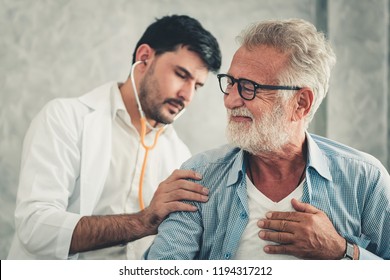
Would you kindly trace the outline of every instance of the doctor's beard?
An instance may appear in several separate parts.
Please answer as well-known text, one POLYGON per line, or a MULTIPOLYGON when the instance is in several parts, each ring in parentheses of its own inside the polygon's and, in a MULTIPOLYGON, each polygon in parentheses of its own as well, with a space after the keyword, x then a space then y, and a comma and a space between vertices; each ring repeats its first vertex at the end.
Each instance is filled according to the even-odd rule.
POLYGON ((282 149, 282 147, 289 141, 289 135, 285 120, 286 120, 285 113, 281 105, 279 104, 269 113, 263 114, 260 119, 255 119, 249 110, 243 107, 227 110, 228 116, 228 124, 226 130, 227 137, 229 142, 230 143, 254 155, 258 155, 264 153, 274 152, 282 149), (246 125, 239 122, 230 121, 230 116, 246 116, 251 118, 253 122, 249 125, 246 125))
POLYGON ((139 91, 139 99, 143 110, 147 118, 151 119, 159 123, 166 124, 171 124, 174 120, 177 115, 184 109, 185 105, 183 101, 179 99, 170 98, 162 99, 160 94, 161 90, 160 84, 154 75, 154 70, 155 66, 154 61, 146 74, 143 80, 141 81, 139 91), (168 114, 164 113, 164 106, 168 103, 173 104, 179 108, 177 113, 168 112, 168 114))

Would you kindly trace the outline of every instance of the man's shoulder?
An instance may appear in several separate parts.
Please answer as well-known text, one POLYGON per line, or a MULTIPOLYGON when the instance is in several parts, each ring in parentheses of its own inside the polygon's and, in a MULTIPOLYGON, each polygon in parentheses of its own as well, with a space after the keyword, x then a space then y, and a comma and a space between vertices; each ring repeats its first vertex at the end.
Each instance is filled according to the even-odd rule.
POLYGON ((79 97, 78 100, 82 103, 94 109, 98 109, 103 107, 107 107, 110 103, 110 97, 111 91, 115 89, 118 90, 118 83, 114 81, 111 81, 99 86, 79 97))
POLYGON ((109 98, 110 90, 116 82, 109 82, 94 89, 80 96, 72 97, 61 97, 53 99, 46 104, 42 109, 42 112, 52 114, 56 112, 66 114, 84 114, 92 109, 96 109, 95 105, 97 108, 98 104, 105 104, 106 107, 109 102, 109 98))
POLYGON ((105 112, 110 108, 109 98, 110 94, 109 88, 113 86, 113 82, 110 82, 91 91, 80 96, 72 97, 58 97, 47 102, 32 120, 32 124, 33 126, 39 123, 45 123, 51 126, 71 126, 82 127, 82 123, 86 115, 94 111, 105 112))
POLYGON ((336 160, 338 159, 348 161, 352 164, 352 163, 359 164, 369 164, 380 168, 384 168, 382 164, 377 158, 370 154, 334 140, 324 137, 316 135, 310 134, 310 135, 321 151, 324 156, 331 160, 336 160))

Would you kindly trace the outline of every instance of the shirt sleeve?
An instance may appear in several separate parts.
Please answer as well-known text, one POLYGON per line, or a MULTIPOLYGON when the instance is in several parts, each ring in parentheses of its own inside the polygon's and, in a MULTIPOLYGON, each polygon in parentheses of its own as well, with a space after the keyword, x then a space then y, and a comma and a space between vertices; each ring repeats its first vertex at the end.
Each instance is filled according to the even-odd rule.
POLYGON ((56 100, 48 104, 37 116, 33 121, 26 135, 23 148, 20 177, 15 216, 16 235, 20 242, 22 251, 41 259, 68 259, 69 248, 74 228, 81 217, 79 214, 67 212, 68 200, 73 190, 79 173, 80 155, 77 132, 71 122, 61 101, 56 100))
POLYGON ((367 250, 363 248, 359 247, 359 260, 382 260, 382 258, 381 258, 367 250))
POLYGON ((197 259, 200 248, 200 241, 202 237, 203 230, 200 212, 197 204, 198 211, 194 212, 176 212, 171 214, 159 227, 158 234, 150 248, 144 253, 144 259, 153 260, 186 260, 197 259))
POLYGON ((361 248, 360 255, 361 253, 360 259, 375 259, 375 255, 385 259, 390 259, 390 211, 390 177, 386 169, 382 165, 380 168, 371 172, 371 184, 368 192, 361 196, 365 197, 365 200, 361 218, 362 224, 362 235, 369 240, 369 244, 365 249, 361 248))

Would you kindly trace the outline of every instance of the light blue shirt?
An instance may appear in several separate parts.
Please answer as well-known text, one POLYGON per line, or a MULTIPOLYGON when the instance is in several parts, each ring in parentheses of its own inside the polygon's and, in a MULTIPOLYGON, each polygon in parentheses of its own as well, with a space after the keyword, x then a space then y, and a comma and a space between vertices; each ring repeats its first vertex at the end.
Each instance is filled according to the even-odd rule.
MULTIPOLYGON (((372 259, 379 258, 390 259, 390 177, 388 172, 378 160, 369 155, 325 138, 306 133, 308 155, 306 171, 306 181, 304 185, 302 201, 310 204, 324 211, 329 217, 338 233, 351 242, 357 244, 360 248, 360 259, 372 259)), ((160 225, 158 234, 153 244, 143 256, 147 259, 232 259, 238 247, 241 236, 248 222, 249 213, 246 189, 247 185, 245 173, 245 152, 227 145, 220 148, 202 153, 195 156, 182 165, 182 169, 191 169, 203 175, 203 179, 199 183, 210 189, 209 201, 205 203, 194 203, 199 209, 195 212, 174 212, 160 225)))

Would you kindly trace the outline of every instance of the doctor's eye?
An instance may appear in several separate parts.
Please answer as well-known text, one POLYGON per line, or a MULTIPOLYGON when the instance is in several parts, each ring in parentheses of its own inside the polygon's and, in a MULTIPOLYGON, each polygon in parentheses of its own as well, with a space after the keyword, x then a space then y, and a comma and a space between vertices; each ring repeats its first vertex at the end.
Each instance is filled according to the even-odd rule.
POLYGON ((188 75, 184 72, 179 71, 175 71, 176 75, 182 79, 184 79, 184 80, 188 78, 188 75))

